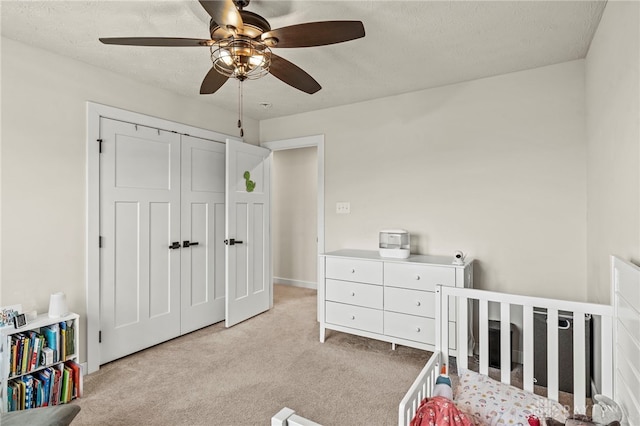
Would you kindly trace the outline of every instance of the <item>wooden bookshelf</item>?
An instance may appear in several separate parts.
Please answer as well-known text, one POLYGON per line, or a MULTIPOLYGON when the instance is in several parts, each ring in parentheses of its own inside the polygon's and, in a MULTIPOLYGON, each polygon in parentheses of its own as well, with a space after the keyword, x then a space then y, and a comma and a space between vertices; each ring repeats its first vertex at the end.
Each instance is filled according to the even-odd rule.
POLYGON ((39 315, 36 319, 17 329, 12 326, 0 327, 0 377, 1 381, 0 396, 0 412, 5 412, 38 407, 64 404, 82 395, 82 371, 79 361, 79 314, 70 313, 60 318, 49 318, 47 314, 39 315))

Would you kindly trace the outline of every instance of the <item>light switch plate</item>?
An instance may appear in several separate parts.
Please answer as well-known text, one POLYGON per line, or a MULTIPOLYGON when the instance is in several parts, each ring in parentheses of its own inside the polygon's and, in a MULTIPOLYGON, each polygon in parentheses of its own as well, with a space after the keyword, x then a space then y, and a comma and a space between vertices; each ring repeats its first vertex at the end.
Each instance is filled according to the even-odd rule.
POLYGON ((336 205, 336 213, 339 214, 350 214, 350 203, 348 202, 337 202, 336 205))

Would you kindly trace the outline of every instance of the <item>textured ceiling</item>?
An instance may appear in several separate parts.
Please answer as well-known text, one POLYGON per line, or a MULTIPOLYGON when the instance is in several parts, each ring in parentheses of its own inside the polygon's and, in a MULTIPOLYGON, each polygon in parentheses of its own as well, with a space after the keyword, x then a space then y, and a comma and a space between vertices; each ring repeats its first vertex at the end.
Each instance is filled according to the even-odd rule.
MULTIPOLYGON (((270 75, 244 84, 244 114, 258 120, 326 108, 577 59, 585 56, 606 2, 602 1, 304 1, 253 0, 247 9, 265 17, 274 28, 306 22, 328 20, 362 20, 366 33, 365 38, 336 45, 309 48, 275 49, 274 52, 304 69, 322 85, 323 89, 312 96, 291 88, 270 75), (267 110, 261 103, 272 104, 267 110)), ((205 47, 139 47, 102 45, 98 37, 135 37, 150 36, 208 38, 209 17, 197 1, 15 1, 1 0, 1 35, 103 68, 143 82, 188 96, 203 97, 214 105, 233 110, 237 108, 237 83, 229 80, 215 95, 199 95, 200 83, 211 66, 209 49, 205 47)))

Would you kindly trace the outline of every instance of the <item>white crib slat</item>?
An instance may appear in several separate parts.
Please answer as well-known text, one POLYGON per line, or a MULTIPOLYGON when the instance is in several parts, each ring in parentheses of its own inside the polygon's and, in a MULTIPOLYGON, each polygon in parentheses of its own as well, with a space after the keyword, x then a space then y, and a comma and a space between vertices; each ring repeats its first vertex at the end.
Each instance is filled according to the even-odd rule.
MULTIPOLYGON (((613 324, 612 317, 607 315, 601 315, 601 345, 602 349, 601 358, 602 361, 601 366, 601 371, 605 372, 610 370, 613 363, 613 332, 605 332, 605 330, 613 330, 613 324)), ((602 374, 602 387, 601 394, 608 396, 613 396, 613 375, 608 375, 602 374)))
POLYGON ((458 297, 458 335, 458 354, 457 363, 458 367, 468 369, 468 299, 464 297, 458 297))
POLYGON ((448 359, 448 345, 443 346, 441 329, 442 329, 441 323, 439 328, 437 327, 438 323, 438 319, 442 318, 442 314, 441 310, 442 304, 443 299, 448 299, 448 297, 442 294, 442 286, 437 284, 435 291, 436 300, 435 307, 436 328, 435 333, 435 344, 436 350, 440 350, 444 357, 448 359))
POLYGON ((573 374, 574 392, 574 414, 586 414, 586 386, 585 373, 586 369, 585 346, 585 312, 575 311, 573 313, 573 363, 574 369, 573 374))
POLYGON ((500 303, 501 318, 500 329, 500 348, 501 360, 500 364, 501 374, 501 383, 510 384, 511 372, 511 347, 510 324, 510 304, 506 303, 500 303))
POLYGON ((558 361, 558 309, 547 309, 547 379, 548 397, 557 402, 559 398, 559 384, 558 361))
POLYGON ((488 343, 488 300, 479 300, 479 339, 480 343, 479 348, 479 374, 488 375, 488 360, 489 356, 488 343))
POLYGON ((449 314, 449 298, 454 296, 445 295, 440 301, 441 306, 440 307, 441 311, 440 315, 441 321, 441 327, 439 332, 441 339, 441 344, 440 348, 445 356, 443 360, 446 366, 446 371, 449 372, 449 350, 450 346, 449 341, 449 320, 448 322, 449 314))
POLYGON ((533 369, 534 363, 534 348, 533 315, 533 306, 527 305, 523 305, 523 325, 522 329, 523 337, 523 389, 532 393, 534 389, 534 373, 533 369))

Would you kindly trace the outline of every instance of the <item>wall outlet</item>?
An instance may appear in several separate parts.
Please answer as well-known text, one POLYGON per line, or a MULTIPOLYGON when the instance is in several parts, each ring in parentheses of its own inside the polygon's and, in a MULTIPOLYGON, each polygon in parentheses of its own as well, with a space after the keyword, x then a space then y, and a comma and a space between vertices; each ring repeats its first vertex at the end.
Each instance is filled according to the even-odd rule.
POLYGON ((350 214, 350 203, 348 202, 337 202, 336 205, 336 213, 339 214, 350 214))

